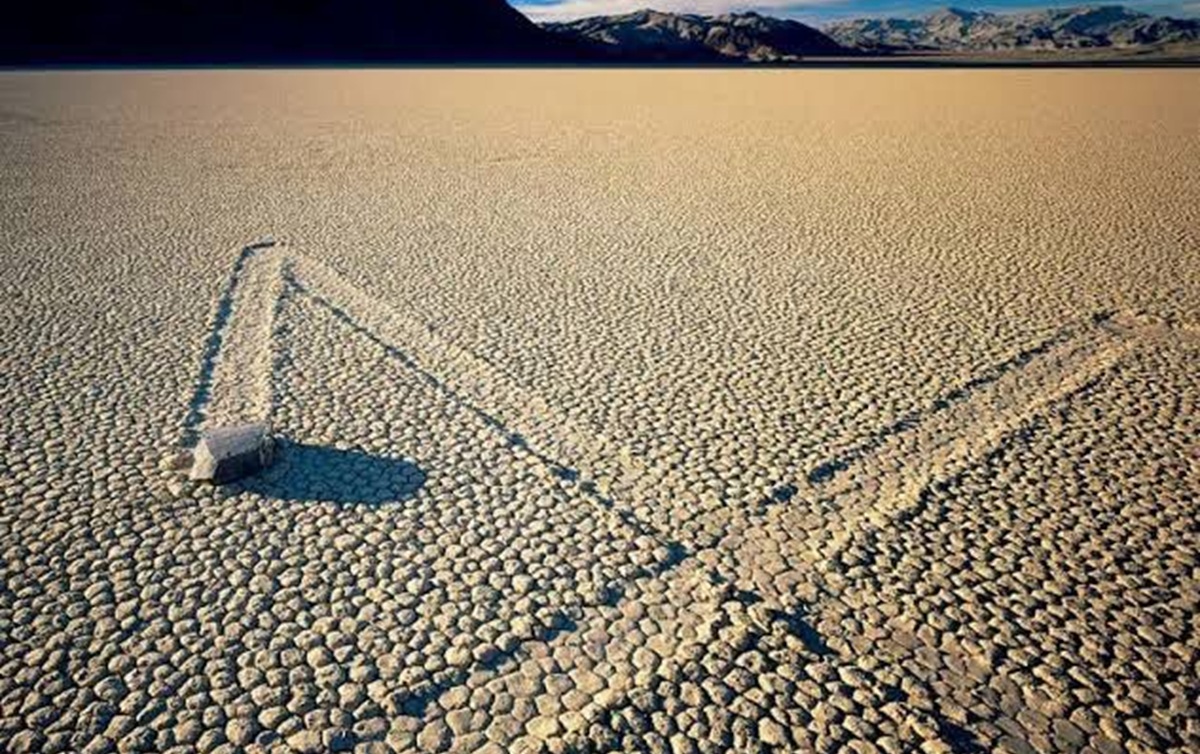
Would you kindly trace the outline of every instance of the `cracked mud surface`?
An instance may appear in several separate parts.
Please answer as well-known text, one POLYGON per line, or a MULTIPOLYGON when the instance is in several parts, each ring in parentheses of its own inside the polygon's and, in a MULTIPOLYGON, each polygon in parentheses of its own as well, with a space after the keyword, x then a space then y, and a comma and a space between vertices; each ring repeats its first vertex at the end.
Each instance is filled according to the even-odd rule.
POLYGON ((0 407, 0 749, 8 751, 667 751, 1192 751, 1200 745, 1197 541, 1200 322, 1197 106, 1189 71, 769 72, 258 72, 2 74, 0 102, 23 117, 0 122, 3 356, 0 407), (205 425, 266 418, 283 439, 279 462, 265 474, 219 489, 183 481, 173 459, 205 425))

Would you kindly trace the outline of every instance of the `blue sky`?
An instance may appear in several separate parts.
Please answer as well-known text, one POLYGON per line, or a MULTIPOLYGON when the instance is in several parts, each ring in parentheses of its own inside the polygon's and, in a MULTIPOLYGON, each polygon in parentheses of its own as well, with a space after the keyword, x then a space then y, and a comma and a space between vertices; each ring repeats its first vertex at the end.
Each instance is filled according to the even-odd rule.
MULTIPOLYGON (((1083 5, 1085 1, 1039 3, 1034 0, 999 0, 977 3, 942 0, 811 0, 807 2, 792 0, 509 0, 512 5, 536 20, 545 21, 627 12, 647 7, 665 11, 688 12, 710 14, 732 11, 754 10, 768 14, 811 22, 866 16, 914 16, 948 5, 973 9, 996 11, 1019 10, 1057 6, 1083 5)), ((1181 17, 1200 17, 1200 0, 1132 0, 1122 3, 1118 0, 1099 0, 1089 4, 1119 4, 1148 13, 1181 17)))

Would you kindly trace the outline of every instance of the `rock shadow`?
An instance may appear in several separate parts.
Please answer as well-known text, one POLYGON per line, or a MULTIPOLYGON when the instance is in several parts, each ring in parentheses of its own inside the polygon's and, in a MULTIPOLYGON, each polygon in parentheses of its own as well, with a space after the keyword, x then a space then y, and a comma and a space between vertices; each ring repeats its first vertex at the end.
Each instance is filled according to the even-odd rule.
POLYGON ((341 505, 381 505, 409 500, 414 497, 426 481, 426 475, 417 465, 402 459, 374 455, 360 451, 282 441, 277 449, 277 462, 264 473, 243 481, 241 485, 246 490, 274 499, 297 502, 329 502, 341 505))

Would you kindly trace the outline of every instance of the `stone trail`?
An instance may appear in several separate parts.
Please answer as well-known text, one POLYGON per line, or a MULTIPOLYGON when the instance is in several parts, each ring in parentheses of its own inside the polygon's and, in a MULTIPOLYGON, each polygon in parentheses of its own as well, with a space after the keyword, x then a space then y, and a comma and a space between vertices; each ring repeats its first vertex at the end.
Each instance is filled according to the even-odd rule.
POLYGON ((497 368, 447 340, 424 322, 374 298, 329 267, 278 242, 245 247, 222 299, 186 431, 198 429, 197 415, 208 423, 269 414, 272 403, 272 329, 280 299, 288 292, 309 296, 349 326, 371 336, 507 436, 512 446, 552 467, 561 482, 652 541, 658 564, 605 600, 587 606, 566 624, 524 643, 514 652, 473 668, 463 684, 437 690, 418 716, 393 729, 394 743, 420 745, 448 736, 458 750, 605 750, 658 736, 671 746, 747 750, 758 740, 787 750, 875 737, 901 747, 958 735, 923 704, 915 704, 867 663, 836 654, 804 619, 811 606, 839 593, 840 571, 870 562, 870 533, 917 511, 929 487, 957 475, 1028 429, 1039 416, 1089 386, 1145 341, 1195 336, 1190 330, 1123 313, 1102 313, 1066 327, 950 391, 924 408, 857 442, 805 472, 797 465, 768 494, 740 501, 702 500, 670 485, 671 471, 638 459, 596 427, 563 414, 497 368), (465 702, 481 695, 528 699, 485 718, 473 718, 465 702), (791 736, 825 714, 826 739, 796 740, 791 736), (651 518, 637 514, 649 496, 667 505, 651 518), (728 716, 711 720, 712 704, 731 707, 728 716))

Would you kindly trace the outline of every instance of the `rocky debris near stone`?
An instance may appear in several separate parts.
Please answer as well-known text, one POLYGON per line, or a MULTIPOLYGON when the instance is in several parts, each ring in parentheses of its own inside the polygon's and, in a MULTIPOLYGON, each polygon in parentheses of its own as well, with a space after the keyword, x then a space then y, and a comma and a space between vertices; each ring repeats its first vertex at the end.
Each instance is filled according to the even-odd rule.
POLYGON ((270 424, 264 423, 255 423, 235 426, 212 428, 203 433, 193 453, 193 464, 189 475, 192 480, 224 484, 258 473, 271 465, 275 456, 275 442, 271 434, 270 424))

